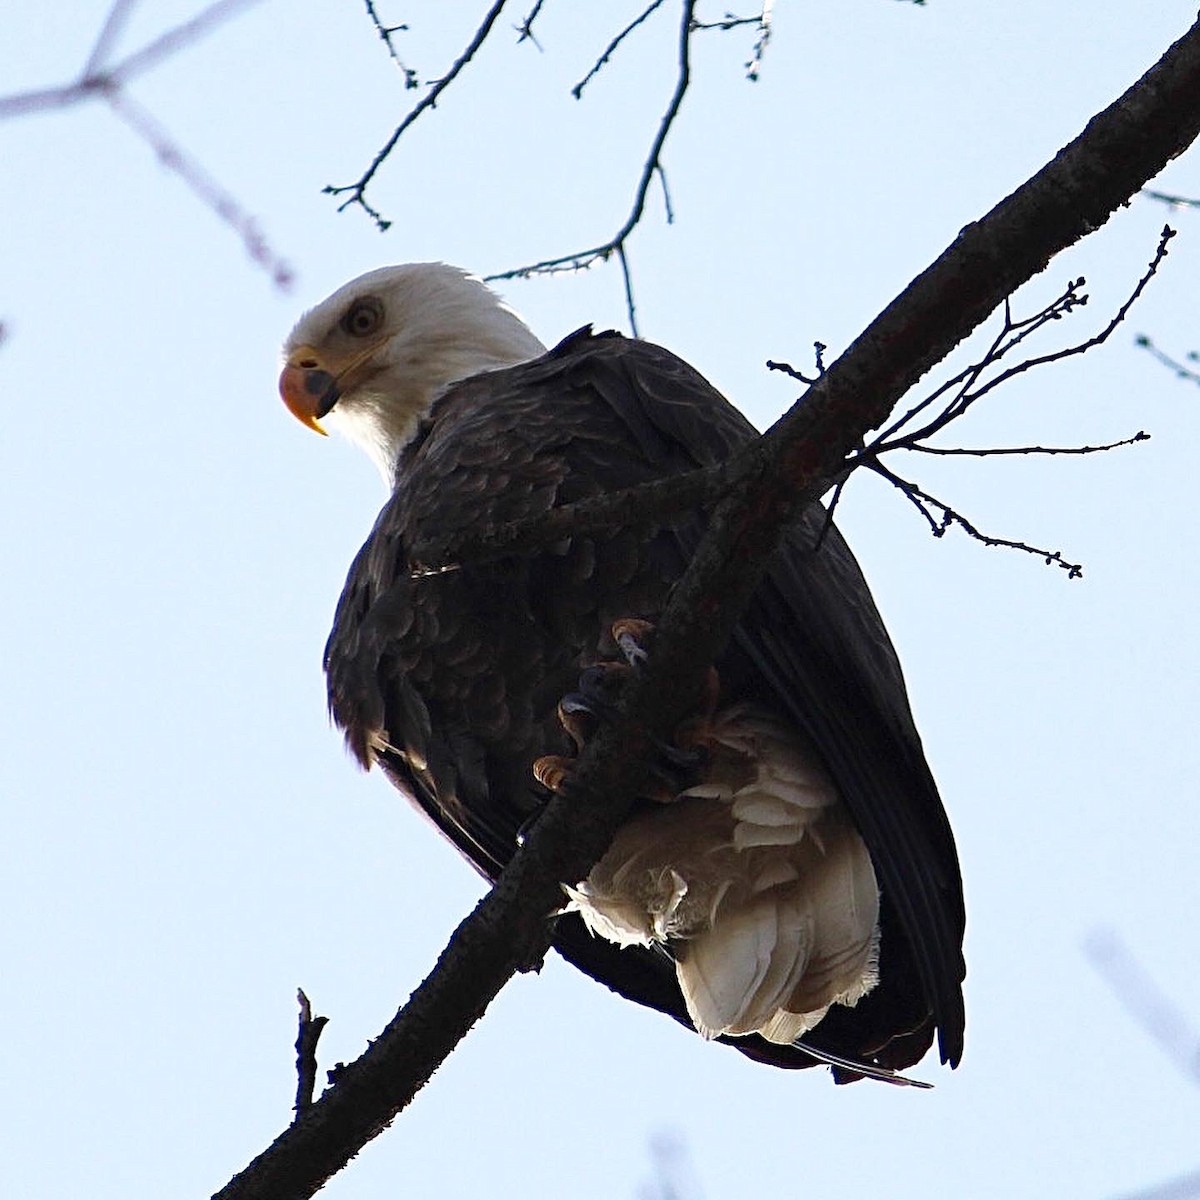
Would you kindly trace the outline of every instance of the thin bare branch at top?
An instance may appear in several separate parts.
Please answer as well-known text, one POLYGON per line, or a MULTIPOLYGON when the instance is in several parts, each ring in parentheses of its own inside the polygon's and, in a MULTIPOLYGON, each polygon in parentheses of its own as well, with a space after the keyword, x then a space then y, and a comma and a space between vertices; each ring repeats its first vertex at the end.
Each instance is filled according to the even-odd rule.
MULTIPOLYGON (((701 22, 696 17, 697 0, 682 0, 675 86, 644 161, 635 189, 630 213, 610 239, 588 248, 495 273, 486 278, 493 281, 580 270, 615 257, 621 271, 630 330, 636 335, 638 328, 628 244, 631 234, 643 217, 651 183, 656 177, 661 183, 667 223, 674 219, 662 156, 665 141, 680 111, 690 80, 690 39, 696 33, 709 30, 729 30, 753 25, 758 34, 746 66, 748 77, 756 80, 772 29, 773 0, 764 0, 757 16, 739 17, 728 14, 721 21, 701 22)), ((324 193, 341 198, 338 212, 357 206, 384 232, 392 224, 367 197, 368 188, 407 130, 437 103, 491 35, 507 0, 495 0, 462 52, 445 74, 430 86, 428 93, 405 115, 358 180, 350 184, 325 186, 324 193)), ((664 5, 665 0, 649 0, 638 14, 611 38, 587 72, 570 91, 579 100, 588 84, 608 65, 624 42, 664 5)), ((390 35, 404 26, 385 27, 372 0, 366 0, 368 16, 405 74, 406 87, 414 86, 415 74, 399 61, 390 35)), ((516 29, 518 44, 529 41, 541 49, 531 30, 544 7, 544 0, 536 0, 516 29)))
POLYGON ((675 86, 652 143, 641 173, 630 212, 616 233, 605 242, 590 248, 486 276, 490 282, 570 271, 582 270, 598 261, 606 260, 615 254, 621 266, 631 331, 637 335, 636 308, 633 297, 632 282, 626 250, 628 238, 642 217, 651 184, 656 174, 662 171, 661 156, 668 135, 679 113, 690 82, 690 45, 693 29, 696 0, 684 0, 677 44, 677 72, 675 86))
POLYGON ((133 0, 114 0, 78 78, 69 84, 0 97, 0 119, 67 107, 100 97, 123 123, 152 148, 162 165, 175 174, 218 218, 235 230, 252 260, 264 268, 280 290, 289 291, 295 275, 289 264, 272 250, 254 217, 198 163, 149 111, 132 99, 127 90, 128 83, 184 50, 260 0, 216 0, 191 19, 176 26, 117 62, 111 60, 133 6, 133 0))
POLYGON ((581 99, 584 90, 588 84, 604 67, 611 59, 614 53, 629 35, 642 24, 663 4, 665 0, 651 0, 650 4, 622 30, 613 38, 586 74, 570 91, 575 100, 581 99))
POLYGON ((384 43, 390 57, 402 74, 406 90, 420 87, 417 70, 409 67, 400 57, 393 39, 395 34, 407 31, 409 27, 404 24, 386 27, 378 13, 373 0, 364 0, 367 13, 376 30, 377 34, 384 43))
POLYGON ((410 110, 375 156, 363 174, 355 183, 347 185, 328 185, 323 189, 324 193, 334 196, 349 194, 338 206, 339 213, 352 205, 359 207, 373 220, 380 231, 385 231, 392 225, 378 210, 366 201, 366 190, 380 168, 408 128, 425 112, 435 107, 440 97, 472 59, 486 40, 505 5, 508 0, 496 0, 468 44, 447 73, 430 86, 428 93, 410 110))

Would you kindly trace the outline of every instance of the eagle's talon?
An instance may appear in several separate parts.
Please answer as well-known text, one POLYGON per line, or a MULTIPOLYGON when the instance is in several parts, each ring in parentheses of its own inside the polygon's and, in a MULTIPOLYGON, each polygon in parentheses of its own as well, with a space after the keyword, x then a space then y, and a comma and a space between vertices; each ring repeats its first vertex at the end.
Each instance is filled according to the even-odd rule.
POLYGON ((532 768, 535 779, 544 787, 556 794, 560 792, 566 780, 573 771, 576 764, 574 760, 566 756, 554 755, 544 755, 535 760, 532 768))

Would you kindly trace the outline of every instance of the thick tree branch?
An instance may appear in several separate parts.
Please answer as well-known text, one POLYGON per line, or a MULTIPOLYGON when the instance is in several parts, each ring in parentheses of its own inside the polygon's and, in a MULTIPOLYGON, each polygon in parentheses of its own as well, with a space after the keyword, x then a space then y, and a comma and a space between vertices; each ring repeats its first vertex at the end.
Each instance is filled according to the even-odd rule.
POLYGON ((643 670, 630 675, 616 718, 587 747, 566 794, 555 797, 495 887, 455 933, 435 970, 366 1053, 339 1073, 335 1084, 218 1196, 225 1200, 286 1200, 310 1195, 396 1117, 513 973, 537 964, 549 944, 551 917, 563 900, 559 881, 582 879, 607 845, 644 776, 649 740, 672 727, 728 637, 796 506, 825 489, 868 430, 879 426, 902 395, 1020 285, 1042 269, 1053 255, 1093 230, 1194 139, 1200 129, 1200 22, 1154 68, 1031 180, 970 227, 878 317, 757 446, 748 469, 714 514, 706 540, 658 625, 653 650, 643 670))

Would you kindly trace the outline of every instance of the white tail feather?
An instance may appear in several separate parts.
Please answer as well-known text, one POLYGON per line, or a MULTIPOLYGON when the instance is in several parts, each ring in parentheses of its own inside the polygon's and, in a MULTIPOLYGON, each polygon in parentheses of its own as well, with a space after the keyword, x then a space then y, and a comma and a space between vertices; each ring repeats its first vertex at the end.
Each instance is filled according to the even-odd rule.
MULTIPOLYGON (((625 824, 586 881, 568 890, 570 908, 579 911, 593 932, 621 945, 669 943, 676 957, 678 980, 693 1023, 704 1036, 757 1034, 787 1045, 817 1025, 833 1003, 854 1005, 877 982, 878 890, 869 853, 845 814, 832 783, 783 723, 760 710, 741 707, 717 714, 711 726, 712 767, 707 778, 671 803, 639 814, 625 824)), ((874 1074, 876 1070, 841 1062, 834 1064, 874 1074)))

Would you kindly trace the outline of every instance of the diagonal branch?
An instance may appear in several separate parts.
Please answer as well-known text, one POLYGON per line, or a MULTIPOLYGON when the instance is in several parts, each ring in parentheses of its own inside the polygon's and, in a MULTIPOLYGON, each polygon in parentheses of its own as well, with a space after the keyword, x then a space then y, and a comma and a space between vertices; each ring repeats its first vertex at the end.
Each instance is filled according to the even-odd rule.
POLYGON ((1165 204, 1171 208, 1200 208, 1200 199, 1167 193, 1151 189, 1142 189, 1141 194, 1151 199, 1165 204))
POLYGON ((647 7, 613 38, 586 74, 571 90, 572 96, 578 101, 589 82, 605 67, 621 44, 636 28, 642 24, 663 4, 665 0, 651 0, 647 7))
MULTIPOLYGON (((472 59, 488 37, 507 0, 495 0, 467 46, 448 72, 433 84, 425 96, 410 110, 375 156, 361 177, 353 184, 337 186, 329 185, 323 189, 324 193, 335 196, 350 193, 338 207, 339 213, 352 205, 360 206, 371 218, 381 231, 386 231, 392 223, 364 199, 366 190, 373 178, 405 132, 423 113, 435 107, 440 97, 472 59)), ((391 42, 385 37, 388 47, 391 53, 391 42)))
POLYGON ((623 689, 618 718, 604 725, 579 762, 569 794, 555 797, 490 894, 455 932, 437 967, 364 1055, 338 1073, 337 1082, 244 1171, 217 1194, 220 1200, 285 1200, 312 1195, 403 1109, 514 972, 537 964, 550 942, 552 914, 562 905, 561 880, 580 880, 604 850, 645 773, 646 747, 675 723, 738 619, 789 519, 800 504, 824 489, 869 429, 879 426, 902 395, 1016 288, 1043 268, 1052 256, 1093 230, 1200 133, 1200 21, 1149 72, 1032 179, 972 225, 867 328, 786 416, 756 444, 758 452, 710 522, 709 533, 657 627, 654 652, 623 689))
POLYGON ((149 112, 130 98, 125 85, 211 32, 221 23, 260 0, 215 0, 194 17, 172 28, 111 66, 111 57, 136 0, 115 0, 77 80, 69 84, 0 97, 0 119, 75 105, 100 97, 123 123, 152 148, 165 168, 173 172, 219 218, 236 231, 251 259, 268 271, 279 290, 288 291, 293 280, 292 268, 270 248, 255 219, 197 163, 149 112))
MULTIPOLYGON (((1138 334, 1135 339, 1135 345, 1151 354, 1159 363, 1168 368, 1180 379, 1200 384, 1200 369, 1194 366, 1190 366, 1169 355, 1158 347, 1147 334, 1138 334)), ((1188 362, 1200 364, 1200 352, 1190 351, 1186 356, 1188 362)))
POLYGON ((646 158, 635 192, 633 204, 625 221, 611 238, 596 246, 490 275, 485 278, 490 282, 584 269, 596 262, 617 254, 622 270, 631 331, 637 336, 636 314, 632 294, 632 284, 626 252, 628 238, 641 219, 654 175, 662 171, 661 156, 668 135, 678 115, 690 82, 690 46, 693 29, 696 0, 684 0, 678 42, 678 68, 675 87, 646 158))
POLYGON ((385 26, 377 11, 373 0, 365 0, 366 12, 378 35, 383 42, 391 59, 401 73, 406 91, 420 87, 417 71, 407 66, 399 56, 392 36, 397 33, 407 31, 408 25, 385 26))
MULTIPOLYGON (((1024 552, 1044 559, 1046 565, 1056 565, 1065 570, 1071 579, 1082 578, 1082 564, 1067 561, 1061 551, 1051 551, 1025 542, 985 533, 959 512, 937 497, 932 495, 910 480, 901 477, 877 459, 869 459, 864 464, 896 487, 919 512, 929 525, 934 536, 941 537, 953 526, 957 526, 973 539, 989 547, 1000 547, 1024 552)), ((1049 450, 1045 453, 1061 453, 1065 451, 1049 450)))

